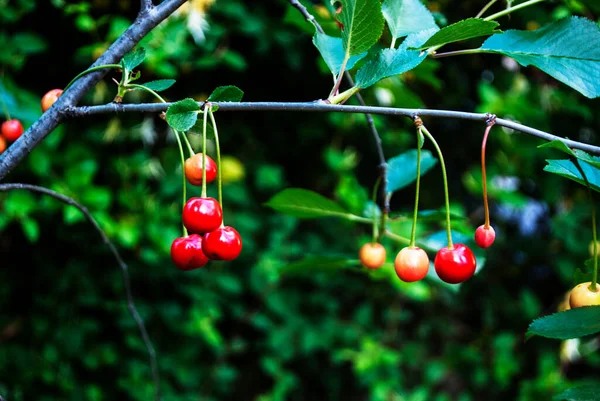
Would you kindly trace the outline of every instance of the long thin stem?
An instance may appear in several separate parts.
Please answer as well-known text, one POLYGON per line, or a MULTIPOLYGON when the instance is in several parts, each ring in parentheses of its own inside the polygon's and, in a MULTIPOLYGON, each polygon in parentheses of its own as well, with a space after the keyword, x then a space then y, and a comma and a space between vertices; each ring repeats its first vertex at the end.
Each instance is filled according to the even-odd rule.
POLYGON ((163 97, 162 97, 155 91, 143 85, 135 84, 128 84, 126 88, 132 87, 146 91, 154 96, 163 103, 167 103, 166 102, 163 97))
POLYGON ((435 58, 441 58, 454 56, 465 55, 476 54, 480 53, 484 53, 486 52, 480 49, 464 49, 466 50, 461 50, 442 53, 432 53, 432 57, 435 58))
POLYGON ((155 397, 156 401, 161 400, 160 389, 160 378, 155 350, 149 336, 143 320, 136 309, 134 298, 131 287, 131 283, 127 265, 124 261, 113 243, 91 214, 86 207, 69 197, 46 188, 28 184, 12 183, 7 184, 0 184, 0 192, 4 192, 12 190, 26 190, 50 196, 65 204, 73 206, 81 212, 98 233, 103 241, 115 258, 122 274, 127 306, 129 312, 136 323, 139 332, 147 351, 150 363, 155 391, 155 397))
POLYGON ((484 19, 484 20, 489 21, 494 20, 501 17, 509 14, 520 9, 522 9, 541 2, 546 1, 544 0, 530 0, 512 7, 506 9, 497 13, 491 15, 485 18, 484 19))
POLYGON ((582 176, 586 185, 588 194, 588 198, 590 203, 591 208, 592 226, 592 237, 594 251, 593 252, 593 271, 591 285, 590 287, 591 291, 596 292, 596 289, 598 277, 598 255, 597 236, 597 232, 596 215, 594 202, 593 195, 590 184, 586 175, 578 159, 575 158, 575 165, 582 176))
POLYGON ((90 68, 80 73, 70 81, 67 85, 63 90, 64 91, 65 91, 73 85, 77 80, 83 76, 93 72, 105 69, 122 69, 122 66, 119 64, 107 64, 105 65, 101 65, 90 68))
POLYGON ((203 126, 202 149, 202 155, 203 153, 202 166, 203 169, 202 174, 202 189, 201 196, 206 199, 207 195, 207 190, 206 175, 207 165, 206 161, 207 149, 207 125, 208 111, 207 107, 208 103, 204 106, 203 117, 203 126))
POLYGON ((214 132, 216 152, 217 154, 217 177, 218 201, 221 206, 221 209, 223 209, 222 184, 222 178, 221 174, 222 174, 221 156, 219 138, 216 121, 215 120, 214 115, 212 111, 212 106, 208 110, 208 112, 210 117, 214 132))
POLYGON ((339 75, 338 73, 337 79, 329 95, 329 99, 331 99, 336 95, 341 84, 341 82, 344 76, 345 69, 349 59, 349 53, 344 59, 340 68, 339 75))
MULTIPOLYGON (((378 236, 378 223, 377 214, 374 208, 372 219, 372 241, 373 243, 377 242, 378 236)), ((382 176, 378 177, 373 188, 372 195, 372 200, 374 207, 376 204, 377 196, 377 192, 379 188, 381 181, 381 177, 382 176)))
POLYGON ((484 226, 487 230, 490 226, 490 220, 487 190, 486 162, 485 156, 486 152, 487 139, 491 130, 491 128, 495 123, 495 119, 492 115, 488 123, 487 123, 482 142, 481 153, 482 182, 483 197, 485 216, 485 221, 484 226))
POLYGON ((475 18, 479 18, 498 0, 491 0, 485 5, 475 17, 475 18))
POLYGON ((5 102, 3 94, 0 94, 0 101, 2 106, 3 112, 5 115, 6 121, 12 120, 7 106, 5 102))
POLYGON ((449 199, 448 182, 446 169, 444 160, 441 149, 433 137, 424 125, 421 128, 424 135, 431 141, 435 148, 438 154, 442 171, 444 187, 445 198, 446 216, 446 225, 448 244, 448 249, 453 249, 453 244, 451 232, 450 204, 449 199))
POLYGON ((422 127, 418 127, 417 132, 417 160, 416 183, 416 189, 414 207, 412 224, 411 237, 409 246, 414 248, 416 240, 416 232, 420 191, 421 165, 421 143, 422 127))
MULTIPOLYGON (((187 189, 185 173, 185 160, 184 153, 180 137, 179 136, 179 132, 174 129, 172 129, 178 144, 180 155, 181 160, 182 176, 182 211, 187 201, 187 196, 186 192, 187 189)), ((187 237, 188 234, 185 226, 182 222, 182 227, 183 237, 187 237)))

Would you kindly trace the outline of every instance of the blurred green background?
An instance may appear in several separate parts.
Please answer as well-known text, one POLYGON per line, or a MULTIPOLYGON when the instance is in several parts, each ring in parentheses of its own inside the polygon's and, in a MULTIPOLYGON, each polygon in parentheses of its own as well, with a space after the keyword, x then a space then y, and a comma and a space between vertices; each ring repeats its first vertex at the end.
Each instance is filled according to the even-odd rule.
MULTIPOLYGON (((347 210, 363 215, 378 173, 376 150, 362 115, 258 112, 217 112, 226 179, 224 201, 226 223, 235 227, 243 237, 243 254, 234 262, 215 263, 190 273, 177 270, 168 258, 171 241, 180 234, 181 174, 177 145, 165 122, 154 115, 107 115, 70 121, 58 128, 5 180, 42 185, 71 196, 87 206, 129 263, 134 294, 157 351, 164 400, 359 400, 392 401, 549 400, 559 391, 599 376, 598 339, 563 342, 534 338, 524 343, 524 332, 532 319, 555 311, 586 259, 591 235, 590 207, 583 187, 542 171, 547 158, 563 158, 557 151, 536 149, 541 140, 495 127, 488 142, 488 176, 496 244, 483 254, 487 262, 479 274, 458 288, 446 286, 431 278, 411 285, 400 283, 389 264, 385 274, 367 275, 360 268, 335 270, 312 266, 286 273, 283 267, 308 255, 356 257, 359 247, 370 237, 370 227, 332 219, 302 221, 273 212, 263 204, 283 188, 302 187, 339 201, 347 210)), ((76 209, 30 192, 0 193, 0 375, 0 394, 8 400, 148 400, 154 396, 146 352, 125 303, 119 267, 98 235, 76 209)), ((245 91, 245 101, 310 101, 328 96, 332 80, 311 41, 312 28, 286 1, 194 0, 142 40, 149 56, 141 68, 143 79, 175 78, 178 82, 163 95, 171 101, 187 97, 203 100, 218 85, 236 85, 245 91), (199 30, 198 19, 209 23, 199 30)), ((430 60, 403 76, 384 80, 363 94, 370 105, 422 107, 494 113, 561 136, 597 144, 600 125, 597 100, 589 100, 534 68, 522 68, 498 55, 479 55, 430 60)), ((0 93, 13 116, 28 126, 40 116, 40 97, 50 89, 63 87, 78 73, 88 67, 128 26, 140 7, 134 0, 64 1, 0 0, 0 93)), ((454 230, 469 237, 483 219, 479 157, 484 125, 460 120, 424 119, 444 151, 449 171, 452 208, 457 215, 454 230)), ((534 29, 564 16, 582 15, 597 21, 600 11, 594 0, 546 2, 501 19, 501 28, 534 29)), ((415 147, 415 135, 409 119, 376 117, 388 158, 415 147)), ((426 1, 441 26, 475 15, 487 1, 426 1)), ((441 173, 437 167, 423 178, 421 208, 437 210, 444 205, 441 173)), ((83 104, 110 103, 116 92, 111 73, 85 97, 83 104)), ((411 212, 414 186, 397 193, 392 200, 393 215, 411 212)), ((336 26, 322 2, 304 2, 331 33, 336 26)), ((443 230, 443 221, 419 224, 419 239, 443 230)), ((411 224, 405 221, 392 224, 394 232, 408 237, 411 224)), ((386 240, 389 263, 403 245, 386 240)), ((154 101, 138 91, 125 97, 126 102, 154 101)), ((481 42, 474 40, 447 49, 474 48, 481 42)), ((199 188, 189 187, 188 194, 199 196, 199 188)))

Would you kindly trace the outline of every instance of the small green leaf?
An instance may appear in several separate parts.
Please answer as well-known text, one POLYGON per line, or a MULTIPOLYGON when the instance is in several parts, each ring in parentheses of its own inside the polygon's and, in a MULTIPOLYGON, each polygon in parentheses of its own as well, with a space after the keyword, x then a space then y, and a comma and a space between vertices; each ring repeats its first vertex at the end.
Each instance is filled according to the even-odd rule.
POLYGON ((121 62, 121 63, 128 73, 138 66, 144 61, 145 57, 145 48, 140 47, 125 54, 121 62))
POLYGON ((440 30, 417 49, 420 50, 426 49, 431 47, 440 46, 450 43, 478 37, 491 35, 495 33, 499 33, 502 31, 494 29, 500 25, 494 21, 488 21, 478 18, 469 18, 445 27, 440 30))
POLYGON ((206 101, 213 102, 241 102, 244 92, 235 86, 220 86, 213 90, 213 91, 206 101))
POLYGON ((576 157, 576 156, 572 149, 568 147, 565 143, 559 140, 554 140, 549 142, 548 142, 538 146, 538 148, 553 148, 561 151, 571 156, 576 157))
MULTIPOLYGON (((407 186, 416 180, 417 172, 417 150, 413 149, 393 158, 388 161, 388 182, 386 190, 388 192, 394 192, 407 186)), ((421 177, 437 164, 437 160, 429 150, 421 150, 421 177)))
MULTIPOLYGON (((333 37, 323 34, 317 32, 313 38, 313 43, 317 48, 332 73, 336 76, 339 74, 342 65, 345 57, 345 52, 341 38, 333 37)), ((356 63, 367 55, 367 51, 350 57, 346 66, 346 70, 350 70, 354 67, 356 63)))
POLYGON ((281 275, 290 275, 313 274, 317 272, 335 272, 341 269, 355 268, 355 267, 360 266, 360 262, 356 259, 350 259, 342 257, 328 257, 326 256, 310 255, 299 261, 288 264, 284 266, 279 270, 281 275))
POLYGON ((166 118, 169 125, 176 130, 181 131, 186 131, 193 127, 197 120, 198 114, 200 107, 194 99, 187 98, 173 104, 167 109, 166 118))
MULTIPOLYGON (((380 0, 341 0, 342 10, 338 17, 339 21, 343 24, 342 39, 347 59, 351 56, 360 54, 370 49, 379 39, 383 31, 384 21, 382 13, 380 0)), ((339 1, 332 0, 332 4, 339 1)))
POLYGON ((600 29, 595 22, 581 17, 573 17, 557 21, 540 29, 533 31, 508 30, 503 34, 496 34, 486 40, 480 49, 485 52, 502 54, 511 57, 524 66, 533 65, 560 81, 573 88, 589 98, 600 97, 600 29))
POLYGON ((585 385, 568 389, 557 395, 553 397, 553 401, 561 401, 565 400, 572 401, 597 401, 600 393, 600 383, 585 385))
POLYGON ((337 203, 314 192, 308 190, 297 188, 290 188, 282 191, 272 197, 265 205, 277 211, 299 218, 318 218, 334 216, 347 218, 352 215, 348 213, 337 203))
POLYGON ((139 84, 156 92, 164 91, 165 90, 171 87, 176 81, 172 79, 162 79, 139 84))
POLYGON ((538 148, 553 148, 561 151, 571 156, 579 159, 586 162, 595 167, 600 168, 600 157, 593 156, 582 150, 569 148, 565 143, 559 140, 555 140, 538 146, 538 148))
POLYGON ((400 38, 416 32, 433 28, 439 29, 435 22, 434 18, 430 11, 423 5, 420 0, 385 0, 382 6, 382 12, 393 38, 400 38))
POLYGON ((534 320, 530 325, 526 334, 527 338, 536 335, 549 338, 564 340, 574 338, 578 338, 600 332, 600 306, 589 306, 576 308, 557 313, 534 320))
MULTIPOLYGON (((548 164, 544 167, 544 171, 559 175, 577 182, 585 186, 585 182, 579 170, 571 160, 546 160, 548 164)), ((584 161, 580 161, 579 163, 588 180, 591 189, 600 192, 600 170, 584 161)))

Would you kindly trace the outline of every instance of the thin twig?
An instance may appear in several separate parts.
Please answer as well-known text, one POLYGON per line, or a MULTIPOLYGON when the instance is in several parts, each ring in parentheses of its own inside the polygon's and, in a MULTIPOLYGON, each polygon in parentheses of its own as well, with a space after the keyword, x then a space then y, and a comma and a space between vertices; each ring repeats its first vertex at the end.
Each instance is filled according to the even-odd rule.
POLYGON ((305 6, 301 4, 298 0, 289 0, 290 4, 299 10, 306 20, 314 25, 316 29, 319 33, 324 33, 324 31, 320 25, 316 20, 314 16, 310 14, 305 6))
POLYGON ((498 0, 490 0, 480 11, 475 17, 476 18, 480 18, 494 3, 498 0))
MULTIPOLYGON (((155 390, 155 399, 158 401, 161 399, 160 392, 160 381, 155 350, 149 337, 146 327, 135 306, 134 298, 132 294, 130 279, 127 265, 123 260, 115 246, 110 240, 86 207, 69 197, 49 189, 42 187, 28 184, 14 183, 0 184, 0 192, 4 192, 12 190, 27 190, 47 195, 52 197, 68 205, 74 206, 84 215, 86 219, 96 230, 115 258, 121 270, 122 274, 127 302, 127 307, 131 315, 137 324, 140 334, 145 345, 149 356, 155 390)), ((0 401, 3 401, 1 396, 0 401)))
MULTIPOLYGON (((346 105, 334 105, 320 102, 212 102, 219 107, 219 112, 244 111, 278 111, 301 112, 337 112, 403 116, 411 118, 416 115, 423 117, 453 118, 484 122, 488 119, 489 113, 473 113, 449 110, 427 109, 417 109, 382 107, 346 105)), ((64 111, 67 117, 84 117, 92 115, 111 113, 138 112, 158 113, 166 110, 172 103, 120 104, 112 103, 100 106, 92 106, 72 107, 64 111)), ((509 120, 497 118, 496 125, 511 129, 549 141, 558 140, 570 147, 596 154, 600 154, 600 147, 564 138, 509 120)), ((199 106, 203 108, 203 102, 198 102, 199 106)))

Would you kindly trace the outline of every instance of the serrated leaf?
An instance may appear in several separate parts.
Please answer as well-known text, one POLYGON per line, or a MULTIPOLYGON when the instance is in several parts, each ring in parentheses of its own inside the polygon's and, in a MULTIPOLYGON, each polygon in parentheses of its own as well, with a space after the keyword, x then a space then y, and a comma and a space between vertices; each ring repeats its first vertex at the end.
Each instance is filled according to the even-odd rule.
POLYGON ((560 81, 573 88, 589 98, 594 98, 600 96, 600 28, 592 21, 579 17, 565 18, 535 31, 526 31, 510 30, 502 34, 494 35, 485 41, 480 50, 491 53, 498 53, 511 57, 524 66, 533 65, 560 81))
MULTIPOLYGON (((347 57, 360 54, 370 49, 379 39, 383 31, 384 21, 382 13, 380 0, 341 0, 342 10, 337 19, 343 24, 342 38, 345 51, 347 57)), ((332 4, 339 1, 332 0, 332 4)))
MULTIPOLYGON (((544 171, 559 175, 577 182, 585 186, 585 182, 579 170, 571 160, 545 160, 549 164, 544 167, 544 171)), ((587 178, 591 189, 600 192, 600 170, 584 161, 580 161, 580 166, 587 178)))
POLYGON ((243 99, 244 92, 240 89, 238 87, 229 85, 230 86, 222 86, 215 88, 207 100, 211 102, 239 102, 243 99))
POLYGON ((383 15, 387 23, 393 38, 400 38, 416 32, 433 28, 439 29, 435 22, 434 18, 430 11, 423 5, 420 0, 385 0, 382 6, 383 15))
POLYGON ((538 146, 538 148, 553 148, 561 151, 573 157, 577 158, 586 162, 595 167, 600 168, 600 157, 593 156, 582 150, 569 148, 565 143, 559 140, 554 140, 538 146))
MULTIPOLYGON (((393 158, 388 161, 388 171, 387 169, 388 181, 386 191, 389 192, 394 192, 407 186, 416 181, 417 171, 417 150, 413 149, 403 153, 393 158)), ((437 164, 437 160, 429 150, 421 150, 421 177, 437 164)))
POLYGON ((582 337, 600 332, 600 306, 589 306, 576 308, 557 313, 534 320, 530 325, 526 335, 528 337, 535 335, 550 338, 563 340, 582 337))
POLYGON ((441 46, 446 44, 473 38, 491 35, 502 31, 494 29, 499 26, 499 23, 492 21, 488 21, 478 18, 469 18, 445 27, 440 30, 417 49, 421 50, 437 46, 441 46))
POLYGON ((553 401, 561 401, 565 400, 572 401, 598 401, 600 393, 600 383, 594 384, 585 385, 568 389, 553 397, 553 401))
POLYGON ((123 59, 122 59, 121 63, 128 73, 138 66, 144 61, 145 57, 145 48, 140 47, 131 51, 124 55, 123 59))
POLYGON ((282 267, 279 271, 281 275, 292 275, 313 274, 317 272, 335 272, 344 269, 355 268, 361 264, 357 259, 350 259, 343 257, 333 257, 310 255, 299 261, 291 263, 282 267))
MULTIPOLYGON (((345 57, 345 52, 341 38, 333 37, 323 34, 317 32, 313 38, 313 43, 317 48, 332 73, 336 76, 339 74, 342 65, 345 57)), ((356 63, 367 55, 367 51, 357 55, 351 56, 348 60, 345 68, 349 71, 354 67, 356 63)))
POLYGON ((265 205, 277 211, 299 218, 319 218, 335 216, 337 217, 350 218, 353 216, 345 211, 339 204, 319 194, 312 191, 299 188, 290 188, 282 191, 272 197, 265 205))
POLYGON ((176 81, 172 79, 163 79, 159 80, 156 80, 148 82, 141 84, 140 85, 157 92, 163 91, 171 87, 176 81))
POLYGON ((186 131, 193 127, 197 120, 198 113, 201 109, 197 102, 193 99, 187 98, 172 104, 166 111, 166 118, 169 125, 176 130, 181 131, 186 131))
POLYGON ((356 86, 364 89, 387 77, 404 73, 411 70, 416 67, 426 58, 427 54, 416 50, 408 50, 408 46, 416 46, 420 45, 436 32, 437 28, 432 29, 409 35, 398 49, 383 49, 379 51, 366 63, 359 69, 356 75, 356 86))

